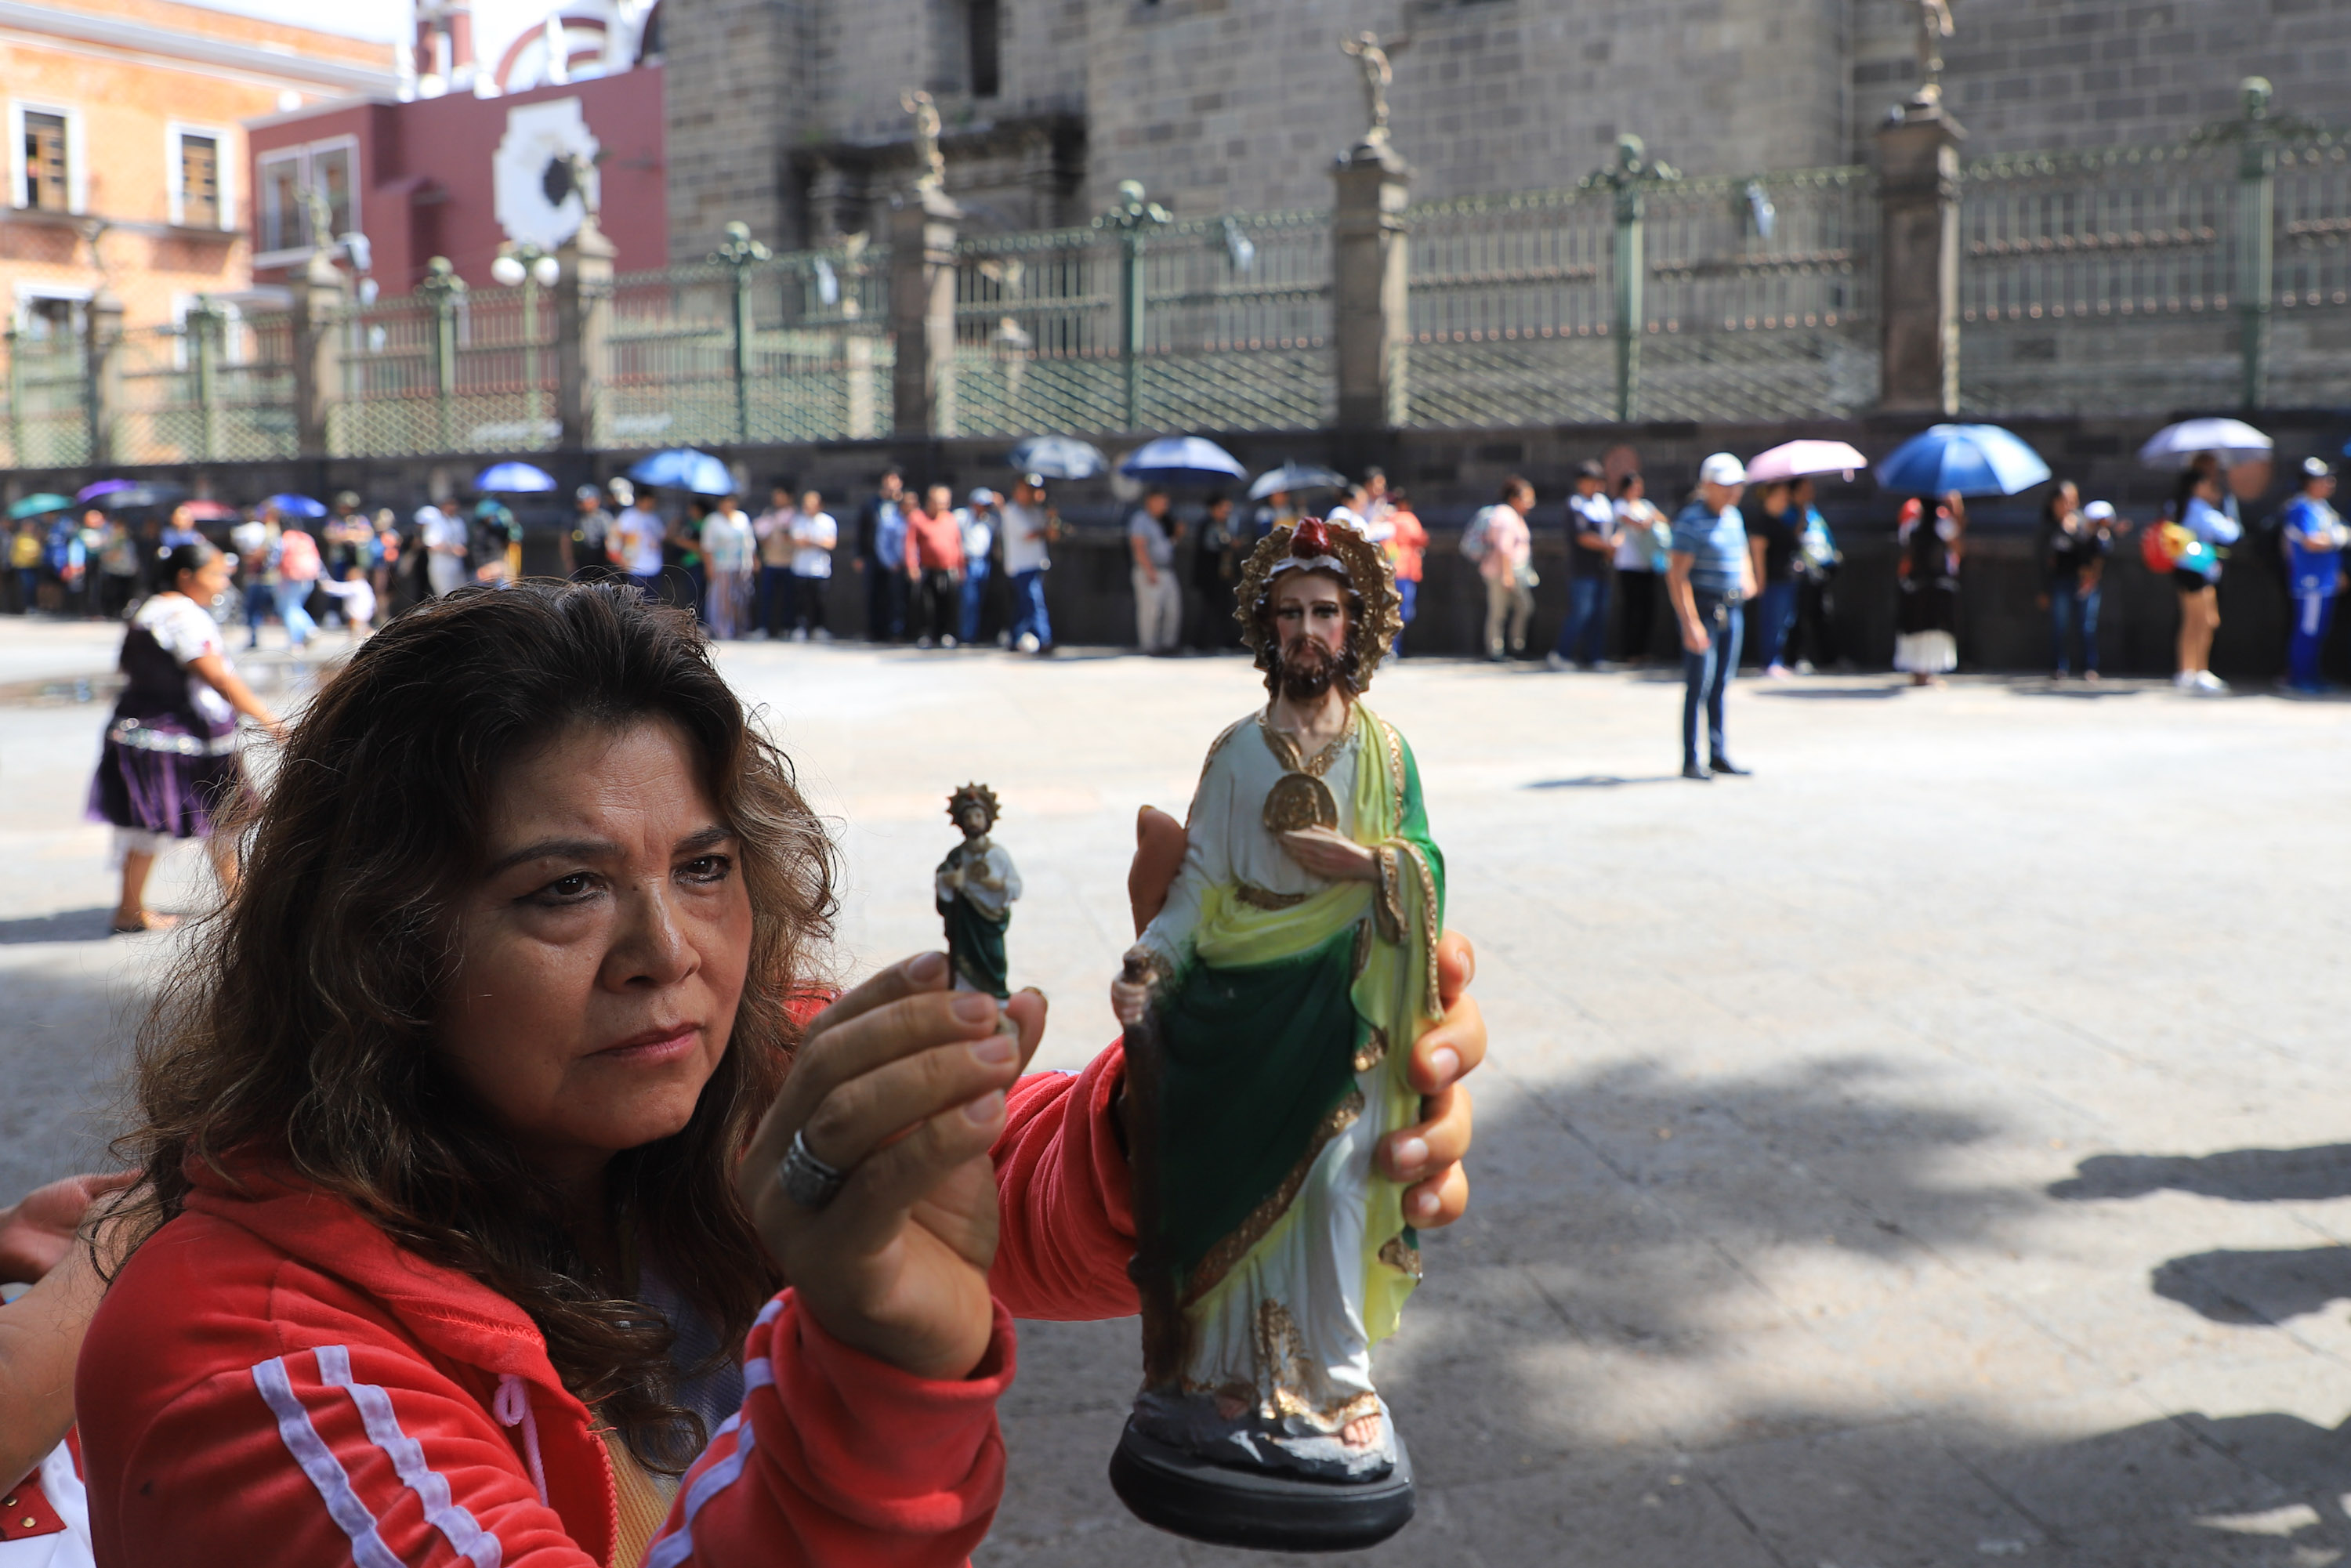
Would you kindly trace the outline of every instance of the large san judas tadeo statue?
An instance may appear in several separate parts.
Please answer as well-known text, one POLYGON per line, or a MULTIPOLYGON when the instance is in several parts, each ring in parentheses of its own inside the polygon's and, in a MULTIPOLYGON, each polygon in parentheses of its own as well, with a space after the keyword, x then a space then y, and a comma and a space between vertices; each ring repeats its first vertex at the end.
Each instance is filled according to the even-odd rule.
POLYGON ((1128 1034, 1146 1374, 1112 1475, 1123 1498, 1146 1521, 1206 1540, 1292 1548, 1368 1544, 1400 1527, 1413 1509, 1409 1469, 1372 1375, 1372 1346, 1394 1332, 1421 1266, 1397 1184, 1374 1166, 1374 1145, 1423 1113, 1404 1072, 1412 1043, 1438 1013, 1437 960, 1445 883, 1411 747, 1361 700, 1399 624, 1393 577, 1378 549, 1353 529, 1309 519, 1261 540, 1242 571, 1237 610, 1271 700, 1225 730, 1210 747, 1186 822, 1188 850, 1164 908, 1144 931, 1112 996, 1128 1034))

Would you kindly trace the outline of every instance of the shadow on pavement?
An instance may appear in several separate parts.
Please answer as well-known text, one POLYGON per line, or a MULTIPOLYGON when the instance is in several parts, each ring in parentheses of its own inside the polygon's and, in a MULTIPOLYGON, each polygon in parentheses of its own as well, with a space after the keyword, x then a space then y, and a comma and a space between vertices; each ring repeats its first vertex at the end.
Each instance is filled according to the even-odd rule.
POLYGON ((104 941, 110 936, 112 909, 100 907, 0 921, 0 946, 68 942, 104 941))
POLYGON ((2050 1197, 2069 1201, 2135 1197, 2159 1190, 2174 1190, 2246 1202, 2329 1199, 2351 1196, 2351 1144, 2294 1149, 2242 1149, 2199 1156, 2105 1155, 2081 1161, 2074 1176, 2049 1186, 2050 1197))
POLYGON ((1820 701, 1832 700, 1885 700, 1896 698, 1912 689, 1906 685, 1895 685, 1859 686, 1796 686, 1766 685, 1750 687, 1754 695, 1780 699, 1820 701))
POLYGON ((2179 1302, 2211 1321, 2235 1324, 2276 1325, 2294 1317, 2319 1312, 2335 1301, 2351 1300, 2351 1248, 2334 1246, 2304 1249, 2253 1251, 2218 1250, 2170 1260, 2154 1270, 2151 1286, 2157 1295, 2179 1302))
POLYGON ((1520 787, 1530 790, 1550 790, 1577 789, 1604 789, 1627 786, 1679 782, 1680 775, 1659 774, 1652 776, 1623 777, 1609 775, 1593 775, 1569 779, 1549 779, 1532 782, 1520 787))

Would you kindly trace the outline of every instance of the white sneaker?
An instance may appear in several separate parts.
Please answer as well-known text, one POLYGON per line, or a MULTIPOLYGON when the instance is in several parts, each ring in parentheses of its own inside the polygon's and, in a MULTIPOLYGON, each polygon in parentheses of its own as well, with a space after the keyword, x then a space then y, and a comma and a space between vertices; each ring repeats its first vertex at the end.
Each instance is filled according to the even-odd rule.
POLYGON ((790 634, 790 641, 797 643, 805 643, 809 641, 809 631, 805 628, 795 628, 790 634))
POLYGON ((939 644, 941 648, 947 650, 953 650, 959 646, 958 639, 953 635, 949 634, 942 637, 939 644))
POLYGON ((768 632, 763 628, 756 628, 745 635, 747 641, 764 642, 768 640, 768 632))
POLYGON ((1545 656, 1545 669, 1555 673, 1567 671, 1571 666, 1570 661, 1554 651, 1545 656))
POLYGON ((934 640, 929 635, 923 635, 917 639, 915 645, 919 650, 928 650, 934 647, 934 640))
POLYGON ((2196 675, 2195 685, 2200 692, 2215 695, 2226 695, 2230 690, 2228 684, 2208 671, 2199 671, 2196 675))
POLYGON ((1019 652, 1027 654, 1034 654, 1040 651, 1041 644, 1036 634, 1032 632, 1023 632, 1019 639, 1016 645, 1019 652))
POLYGON ((817 628, 813 634, 814 641, 820 643, 829 643, 833 641, 833 635, 827 628, 817 628))
POLYGON ((2175 674, 2174 684, 2176 688, 2186 690, 2195 689, 2198 685, 2196 672, 2182 670, 2175 674))

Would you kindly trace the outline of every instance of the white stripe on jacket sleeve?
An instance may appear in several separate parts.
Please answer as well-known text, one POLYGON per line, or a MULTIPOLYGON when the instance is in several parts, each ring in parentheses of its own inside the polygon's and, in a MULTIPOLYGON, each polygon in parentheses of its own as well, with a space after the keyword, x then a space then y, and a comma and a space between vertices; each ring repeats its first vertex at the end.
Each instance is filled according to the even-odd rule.
POLYGON ((376 1519, 356 1495, 346 1471, 317 1431, 305 1406, 293 1390, 282 1356, 256 1364, 250 1371, 257 1389, 277 1418, 279 1434, 295 1460, 318 1490, 333 1521, 350 1540, 355 1568, 402 1568, 378 1533, 376 1519))
POLYGON ((696 1478, 686 1495, 680 1529, 675 1535, 656 1538, 644 1559, 643 1568, 679 1568, 694 1552, 692 1528, 697 1513, 715 1495, 737 1480, 754 1448, 754 1433, 747 1424, 737 1429, 736 1448, 696 1478))
POLYGON ((479 1568, 500 1568, 503 1550, 497 1538, 482 1529, 469 1511, 455 1501, 447 1479, 427 1465, 422 1447, 401 1428, 388 1395, 381 1386, 354 1382, 347 1346, 321 1346, 316 1353, 322 1382, 347 1391, 360 1412, 368 1437, 391 1461, 400 1480, 419 1498, 426 1521, 441 1532, 455 1551, 479 1568))

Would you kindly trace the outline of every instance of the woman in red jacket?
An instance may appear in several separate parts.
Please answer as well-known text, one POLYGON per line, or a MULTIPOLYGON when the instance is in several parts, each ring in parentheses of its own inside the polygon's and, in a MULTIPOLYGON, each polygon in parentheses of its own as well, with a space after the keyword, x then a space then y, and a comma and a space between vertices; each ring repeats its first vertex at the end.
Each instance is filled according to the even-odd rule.
MULTIPOLYGON (((256 815, 248 877, 175 976, 141 1044, 139 1241, 89 1326, 74 1391, 99 1563, 649 1565, 960 1562, 984 1533, 1002 1485, 994 1404, 1014 1370, 1009 1316, 1098 1317, 1134 1310, 1115 1050, 1081 1074, 1015 1082, 1044 1027, 1043 998, 956 995, 935 954, 892 967, 817 1014, 807 994, 832 910, 833 852, 777 752, 750 727, 686 618, 606 587, 529 585, 456 594, 401 617, 359 650, 306 714, 256 815)), ((1468 1103, 1450 1085, 1482 1052, 1483 1030, 1468 1003, 1420 1044, 1432 1115, 1387 1151, 1426 1225, 1458 1213, 1468 1103)))

